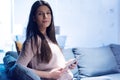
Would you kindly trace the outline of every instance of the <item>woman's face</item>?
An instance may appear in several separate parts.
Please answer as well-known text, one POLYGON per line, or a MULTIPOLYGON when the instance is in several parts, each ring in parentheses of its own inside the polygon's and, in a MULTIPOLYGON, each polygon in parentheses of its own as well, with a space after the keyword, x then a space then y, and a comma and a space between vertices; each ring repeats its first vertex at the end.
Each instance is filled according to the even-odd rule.
POLYGON ((40 6, 37 10, 35 18, 35 20, 37 23, 40 30, 46 29, 50 24, 51 22, 51 12, 49 8, 47 6, 43 5, 44 6, 40 6))

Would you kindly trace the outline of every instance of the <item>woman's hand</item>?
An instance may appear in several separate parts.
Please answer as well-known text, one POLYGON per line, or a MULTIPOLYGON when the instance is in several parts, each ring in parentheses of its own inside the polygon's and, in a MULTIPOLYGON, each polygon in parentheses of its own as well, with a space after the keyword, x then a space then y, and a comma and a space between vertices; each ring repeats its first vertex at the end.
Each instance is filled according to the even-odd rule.
POLYGON ((74 59, 70 59, 70 60, 66 62, 66 66, 67 64, 69 69, 74 69, 77 65, 77 61, 74 61, 74 59))
POLYGON ((49 78, 56 79, 57 79, 62 76, 63 73, 65 72, 63 68, 55 68, 57 69, 53 69, 50 71, 49 72, 48 76, 49 74, 49 78))

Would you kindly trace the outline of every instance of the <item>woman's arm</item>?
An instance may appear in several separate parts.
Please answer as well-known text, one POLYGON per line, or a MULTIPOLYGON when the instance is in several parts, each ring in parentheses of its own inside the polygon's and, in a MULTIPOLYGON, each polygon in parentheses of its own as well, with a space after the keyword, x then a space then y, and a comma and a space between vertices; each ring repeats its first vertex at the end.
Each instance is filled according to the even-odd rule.
MULTIPOLYGON (((28 40, 25 42, 21 52, 16 62, 16 64, 20 64, 28 68, 27 66, 30 61, 31 61, 34 56, 35 55, 37 55, 34 53, 37 53, 37 48, 38 47, 34 46, 34 52, 33 50, 31 46, 31 45, 35 45, 35 43, 34 43, 35 41, 31 42, 32 39, 31 39, 29 40, 28 40), (32 42, 33 44, 31 44, 32 42)), ((60 77, 63 72, 61 68, 57 68, 50 71, 42 71, 30 68, 28 69, 30 69, 36 74, 41 77, 44 78, 51 78, 56 79, 60 77)), ((41 40, 39 40, 39 46, 41 44, 41 40)))
MULTIPOLYGON (((25 41, 22 47, 22 49, 19 55, 17 61, 16 61, 16 64, 21 64, 21 65, 26 66, 29 64, 30 61, 31 61, 35 54, 34 53, 33 50, 31 46, 33 46, 33 44, 31 44, 32 43, 32 39, 30 39, 25 41)), ((36 46, 35 46, 36 47, 36 46)), ((36 49, 36 48, 35 49, 36 49)), ((37 51, 37 50, 36 51, 37 51)))
POLYGON ((61 68, 57 68, 55 69, 54 69, 50 71, 41 71, 33 69, 34 72, 41 77, 46 78, 54 79, 58 79, 64 72, 65 71, 61 68))

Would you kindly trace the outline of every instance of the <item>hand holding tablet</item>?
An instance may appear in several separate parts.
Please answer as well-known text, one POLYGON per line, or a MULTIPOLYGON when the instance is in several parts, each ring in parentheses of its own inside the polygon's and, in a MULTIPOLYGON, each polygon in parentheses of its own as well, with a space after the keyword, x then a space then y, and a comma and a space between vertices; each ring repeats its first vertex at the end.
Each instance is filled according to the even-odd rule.
POLYGON ((69 70, 67 69, 72 69, 70 68, 72 65, 76 65, 77 64, 80 57, 79 55, 78 57, 71 59, 68 61, 64 69, 69 70))

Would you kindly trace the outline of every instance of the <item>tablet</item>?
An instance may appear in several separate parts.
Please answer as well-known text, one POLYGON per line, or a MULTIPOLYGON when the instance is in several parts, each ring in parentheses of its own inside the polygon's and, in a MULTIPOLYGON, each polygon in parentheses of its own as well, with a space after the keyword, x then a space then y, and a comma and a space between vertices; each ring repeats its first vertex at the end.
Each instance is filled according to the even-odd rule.
POLYGON ((70 62, 69 61, 65 67, 65 69, 69 69, 72 64, 76 64, 80 58, 80 56, 77 56, 79 57, 73 58, 70 62))

